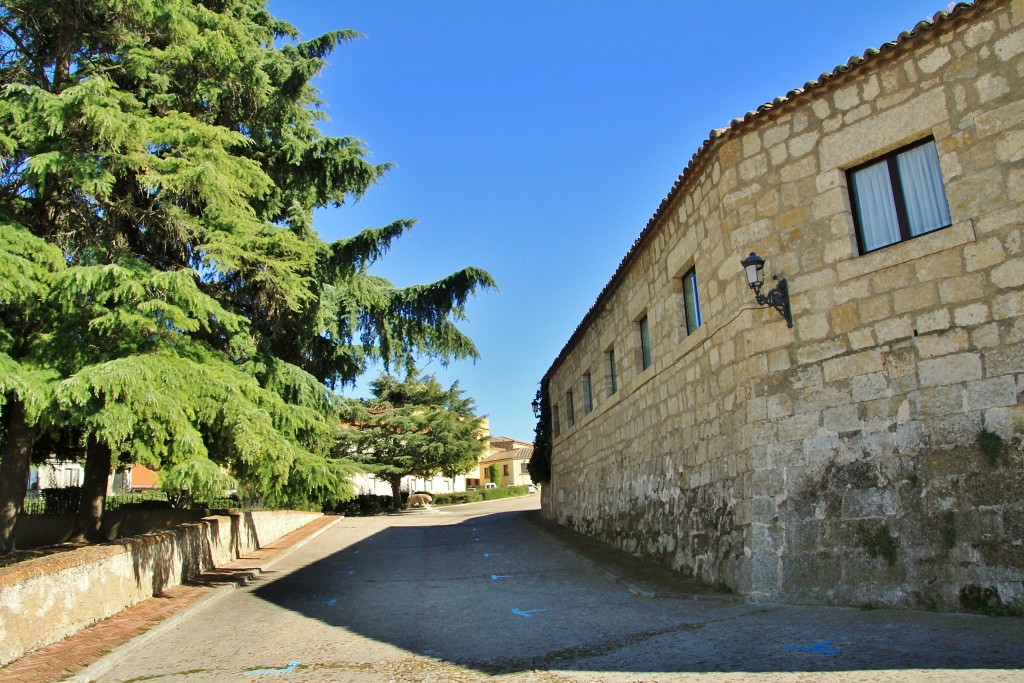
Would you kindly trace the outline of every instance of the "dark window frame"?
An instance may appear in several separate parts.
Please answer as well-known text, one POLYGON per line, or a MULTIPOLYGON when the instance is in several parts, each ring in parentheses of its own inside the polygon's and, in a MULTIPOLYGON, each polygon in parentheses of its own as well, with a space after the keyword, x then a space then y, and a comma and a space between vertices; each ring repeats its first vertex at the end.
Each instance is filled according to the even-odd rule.
POLYGON ((583 393, 583 406, 584 414, 588 414, 593 411, 594 407, 592 384, 592 377, 590 372, 586 372, 582 377, 581 381, 583 393))
POLYGON ((701 310, 698 281, 695 266, 688 269, 681 277, 681 290, 683 314, 683 320, 687 337, 693 334, 704 324, 703 315, 701 310), (686 305, 686 296, 687 282, 692 279, 694 310, 697 320, 691 322, 689 311, 686 305))
MULTIPOLYGON (((845 171, 847 187, 853 218, 859 255, 870 253, 936 232, 952 226, 952 215, 949 223, 916 235, 910 234, 910 224, 902 182, 896 158, 903 153, 935 141, 933 136, 928 136, 861 163, 845 171), (853 180, 854 174, 882 161, 886 163, 895 206, 897 222, 900 238, 896 241, 868 250, 865 246, 864 231, 853 180)), ((948 204, 948 195, 945 191, 945 179, 942 178, 942 188, 948 204)))
POLYGON ((651 337, 649 316, 645 313, 638 322, 640 338, 641 371, 645 371, 654 364, 653 357, 653 343, 651 337))
POLYGON ((607 361, 607 366, 606 368, 608 384, 608 395, 610 396, 615 394, 618 390, 618 386, 617 367, 614 347, 611 347, 605 352, 607 361))

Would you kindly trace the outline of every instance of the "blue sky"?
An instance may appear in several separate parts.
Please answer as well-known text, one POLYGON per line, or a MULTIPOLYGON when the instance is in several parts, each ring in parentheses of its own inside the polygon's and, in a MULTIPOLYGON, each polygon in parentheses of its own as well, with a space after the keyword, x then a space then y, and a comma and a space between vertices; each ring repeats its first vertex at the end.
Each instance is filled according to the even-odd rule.
POLYGON ((352 4, 330 0, 271 0, 270 11, 297 26, 305 40, 332 29, 350 28, 367 37, 337 48, 317 84, 327 105, 324 133, 359 137, 368 145, 374 162, 395 162, 396 168, 358 203, 317 214, 316 227, 328 241, 405 217, 419 222, 373 270, 401 286, 432 281, 470 264, 488 270, 501 287, 471 301, 464 329, 480 348, 480 361, 425 366, 447 385, 456 380, 489 419, 492 433, 531 441, 535 422, 530 408, 538 383, 709 131, 885 42, 949 5, 936 0, 715 1, 605 0, 377 0, 352 4))

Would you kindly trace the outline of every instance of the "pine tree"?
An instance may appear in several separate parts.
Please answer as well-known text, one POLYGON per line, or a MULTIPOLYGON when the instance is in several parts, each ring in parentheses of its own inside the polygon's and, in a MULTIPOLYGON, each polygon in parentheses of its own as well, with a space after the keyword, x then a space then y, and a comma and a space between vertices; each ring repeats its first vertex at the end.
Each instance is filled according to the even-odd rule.
POLYGON ((0 412, 2 423, 3 448, 0 463, 0 555, 13 551, 14 533, 18 513, 23 502, 29 474, 33 444, 36 438, 36 424, 41 413, 51 401, 58 374, 39 354, 35 344, 40 322, 46 315, 44 301, 49 293, 46 283, 49 276, 65 268, 60 250, 14 226, 0 221, 0 412))
MULTIPOLYGON (((311 80, 324 66, 327 53, 358 34, 341 30, 301 43, 294 27, 271 16, 262 0, 8 0, 0 5, 0 221, 12 231, 0 267, 31 280, 40 292, 36 300, 0 293, 0 389, 5 430, 3 469, 12 468, 15 483, 26 461, 5 451, 23 451, 42 430, 58 441, 76 441, 94 470, 107 470, 112 462, 143 462, 160 468, 166 485, 194 491, 222 487, 225 472, 272 501, 345 497, 350 463, 329 456, 336 432, 334 387, 353 381, 372 359, 408 367, 416 356, 476 357, 476 348, 457 327, 469 295, 494 284, 486 272, 470 267, 428 285, 398 288, 368 270, 413 223, 406 219, 329 244, 320 239, 312 225, 313 210, 359 199, 390 167, 370 164, 360 140, 322 136, 320 102, 311 80), (45 257, 28 257, 32 244, 46 244, 45 257)), ((92 490, 80 530, 87 535, 98 527, 92 490)), ((4 518, 21 504, 12 486, 0 490, 4 518)), ((9 548, 10 532, 2 526, 0 544, 9 548)))
POLYGON ((449 476, 467 472, 476 466, 486 447, 487 436, 483 431, 483 418, 474 415, 474 402, 464 395, 457 382, 446 391, 433 375, 422 376, 412 369, 402 381, 387 372, 370 384, 373 399, 348 401, 343 411, 348 427, 339 439, 339 447, 365 465, 369 471, 388 480, 392 490, 394 508, 401 506, 401 479, 407 476, 429 478, 442 474, 449 476))

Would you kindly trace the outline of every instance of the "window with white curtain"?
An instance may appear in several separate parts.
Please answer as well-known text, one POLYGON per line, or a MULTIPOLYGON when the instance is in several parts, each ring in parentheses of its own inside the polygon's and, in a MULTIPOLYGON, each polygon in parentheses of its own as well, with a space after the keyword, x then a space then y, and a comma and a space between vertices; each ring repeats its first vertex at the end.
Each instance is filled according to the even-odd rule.
POLYGON ((935 141, 928 138, 851 169, 847 173, 860 253, 865 253, 952 225, 951 217, 942 179, 935 141))

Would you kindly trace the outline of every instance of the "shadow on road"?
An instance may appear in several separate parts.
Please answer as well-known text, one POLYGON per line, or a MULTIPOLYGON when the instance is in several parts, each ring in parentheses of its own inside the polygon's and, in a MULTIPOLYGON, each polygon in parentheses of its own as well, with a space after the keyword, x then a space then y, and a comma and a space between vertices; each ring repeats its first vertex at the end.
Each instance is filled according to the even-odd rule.
MULTIPOLYGON (((368 538, 255 589, 257 597, 316 620, 410 652, 466 666, 485 673, 508 673, 532 670, 619 672, 802 672, 895 669, 995 669, 1024 667, 1024 622, 1020 620, 882 610, 869 611, 746 604, 739 600, 695 599, 694 594, 710 592, 704 585, 672 591, 673 599, 650 599, 631 594, 593 566, 610 560, 613 550, 596 547, 582 541, 566 552, 574 539, 537 533, 520 511, 481 515, 452 525, 406 518, 368 538)), ((619 556, 614 573, 628 572, 630 563, 619 556)), ((650 575, 637 577, 641 583, 655 581, 650 575)))

